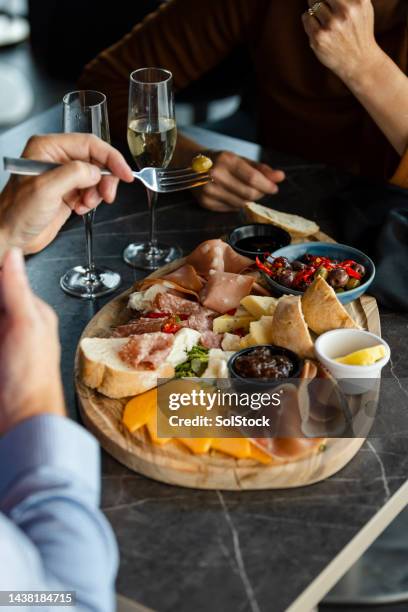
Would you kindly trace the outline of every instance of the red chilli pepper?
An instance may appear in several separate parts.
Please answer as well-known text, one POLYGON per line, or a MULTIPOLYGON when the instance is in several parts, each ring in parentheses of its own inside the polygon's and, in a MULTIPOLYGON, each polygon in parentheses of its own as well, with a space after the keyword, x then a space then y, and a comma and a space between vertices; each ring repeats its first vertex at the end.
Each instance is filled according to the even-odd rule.
POLYGON ((178 332, 181 328, 181 326, 177 324, 173 323, 166 323, 162 328, 162 332, 168 334, 174 334, 178 332))
POLYGON ((300 284, 299 283, 308 281, 311 276, 313 276, 316 270, 314 267, 310 267, 305 270, 303 270, 299 271, 295 278, 294 283, 296 285, 300 284))
POLYGON ((258 268, 264 272, 269 276, 271 276, 272 272, 270 268, 266 265, 262 263, 258 256, 256 258, 256 264, 258 267, 258 268))
POLYGON ((348 266, 342 266, 346 272, 349 276, 358 280, 361 280, 361 275, 352 268, 348 266))
POLYGON ((155 319, 167 318, 171 315, 169 313, 161 312, 149 312, 151 313, 144 314, 144 318, 155 319))

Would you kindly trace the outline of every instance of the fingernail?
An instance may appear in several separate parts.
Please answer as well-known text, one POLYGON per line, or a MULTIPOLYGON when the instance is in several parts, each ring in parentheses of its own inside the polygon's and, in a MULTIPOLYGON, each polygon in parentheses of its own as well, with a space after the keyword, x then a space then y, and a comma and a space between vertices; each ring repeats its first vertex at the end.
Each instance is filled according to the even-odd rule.
POLYGON ((23 253, 21 249, 16 247, 14 247, 9 250, 8 255, 9 260, 14 269, 19 273, 25 274, 25 265, 23 253))

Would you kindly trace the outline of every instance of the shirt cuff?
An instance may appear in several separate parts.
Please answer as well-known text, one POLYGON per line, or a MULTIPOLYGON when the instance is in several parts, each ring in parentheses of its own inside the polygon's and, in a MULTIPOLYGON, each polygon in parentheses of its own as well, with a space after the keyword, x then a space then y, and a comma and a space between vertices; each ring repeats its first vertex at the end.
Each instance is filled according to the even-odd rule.
POLYGON ((85 429, 67 418, 49 414, 44 414, 25 420, 4 435, 0 440, 0 500, 11 485, 24 476, 43 467, 50 467, 55 469, 57 473, 68 473, 75 476, 80 482, 92 490, 99 499, 100 491, 100 456, 98 443, 85 429))

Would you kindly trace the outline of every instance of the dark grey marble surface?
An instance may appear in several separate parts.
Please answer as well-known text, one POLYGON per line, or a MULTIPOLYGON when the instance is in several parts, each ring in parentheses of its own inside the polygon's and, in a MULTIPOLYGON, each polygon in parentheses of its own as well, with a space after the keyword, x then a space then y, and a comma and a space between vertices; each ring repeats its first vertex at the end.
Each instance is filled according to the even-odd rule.
MULTIPOLYGON (((351 463, 338 474, 324 482, 303 489, 254 492, 211 492, 183 489, 160 484, 133 473, 104 454, 103 469, 102 506, 116 533, 122 555, 117 587, 120 592, 156 610, 186 612, 212 609, 225 612, 250 610, 279 612, 287 608, 393 496, 408 478, 408 441, 406 437, 369 440, 351 463)), ((75 398, 72 379, 74 353, 81 330, 107 299, 88 304, 64 295, 59 288, 59 279, 66 269, 84 261, 84 236, 81 220, 71 221, 51 246, 28 261, 29 276, 35 291, 52 305, 59 314, 64 385, 70 413, 76 419, 75 398)), ((143 190, 135 185, 122 187, 116 205, 98 210, 95 227, 95 256, 98 261, 122 273, 124 289, 144 274, 130 269, 122 262, 121 254, 128 241, 144 236, 147 228, 146 202, 143 190)), ((318 217, 323 229, 331 231, 328 201, 349 179, 324 167, 307 165, 282 155, 271 158, 287 169, 288 179, 275 201, 276 205, 296 209, 301 199, 310 216, 318 217)), ((221 235, 241 221, 236 214, 218 215, 199 209, 188 194, 161 199, 159 221, 160 239, 180 244, 186 252, 204 239, 221 235)), ((387 375, 395 378, 400 393, 408 395, 404 379, 407 374, 408 358, 407 335, 408 315, 384 313, 382 317, 383 333, 393 349, 393 361, 387 375)), ((54 110, 0 137, 0 154, 17 154, 30 133, 59 130, 59 112, 54 110)), ((256 146, 193 130, 207 147, 233 146, 235 150, 250 156, 258 154, 256 146)))

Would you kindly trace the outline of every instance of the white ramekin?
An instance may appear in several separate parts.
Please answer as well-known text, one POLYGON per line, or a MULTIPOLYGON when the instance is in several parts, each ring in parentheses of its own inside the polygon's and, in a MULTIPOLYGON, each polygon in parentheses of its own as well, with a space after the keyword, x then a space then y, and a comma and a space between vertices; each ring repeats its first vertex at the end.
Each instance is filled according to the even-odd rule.
POLYGON ((343 381, 342 386, 344 392, 355 395, 364 393, 374 388, 384 366, 388 363, 391 353, 389 345, 380 337, 364 330, 352 329, 338 329, 323 334, 315 341, 315 351, 319 360, 338 381, 343 381), (375 346, 381 344, 385 347, 386 353, 384 357, 373 365, 367 366, 346 365, 336 362, 335 359, 359 350, 375 346))

